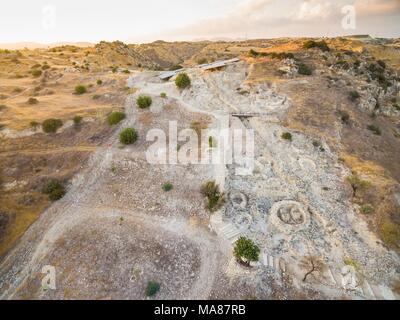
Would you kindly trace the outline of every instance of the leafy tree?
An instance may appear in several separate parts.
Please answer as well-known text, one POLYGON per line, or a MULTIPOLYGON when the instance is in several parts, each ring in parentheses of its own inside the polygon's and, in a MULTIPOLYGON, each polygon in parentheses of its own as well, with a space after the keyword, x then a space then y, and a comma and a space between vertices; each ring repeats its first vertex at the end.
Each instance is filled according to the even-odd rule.
POLYGON ((251 261, 257 261, 259 260, 260 248, 256 245, 255 245, 253 241, 244 237, 240 237, 235 243, 234 251, 234 255, 237 260, 249 266, 251 261))

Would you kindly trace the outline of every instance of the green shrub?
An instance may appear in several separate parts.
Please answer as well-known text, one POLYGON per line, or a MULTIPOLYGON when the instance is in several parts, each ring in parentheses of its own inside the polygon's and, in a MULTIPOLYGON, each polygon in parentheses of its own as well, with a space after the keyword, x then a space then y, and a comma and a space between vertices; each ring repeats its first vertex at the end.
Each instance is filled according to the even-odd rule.
POLYGON ((167 98, 167 94, 164 92, 163 91, 160 95, 161 98, 167 98))
POLYGON ((50 66, 46 64, 42 66, 42 70, 46 70, 50 69, 50 66))
POLYGON ((138 97, 136 103, 137 101, 137 106, 142 109, 144 109, 150 107, 152 103, 152 100, 150 96, 149 96, 142 95, 138 97))
POLYGON ((354 102, 355 101, 359 99, 360 98, 360 94, 357 91, 353 90, 354 91, 350 91, 349 94, 349 99, 354 102))
POLYGON ((341 110, 339 110, 339 115, 342 122, 342 123, 347 124, 348 124, 350 119, 350 115, 345 111, 341 110))
POLYGON ((235 243, 234 251, 234 255, 236 259, 240 262, 242 262, 247 265, 250 265, 250 262, 259 260, 260 248, 251 240, 244 237, 240 237, 235 243))
POLYGON ((37 130, 37 129, 39 126, 41 124, 36 121, 32 121, 30 122, 30 126, 33 130, 37 130))
POLYGON ((167 182, 163 184, 162 189, 166 192, 171 191, 173 189, 173 185, 169 182, 167 182))
POLYGON ((150 297, 153 296, 159 292, 160 288, 160 284, 156 282, 152 281, 150 281, 147 286, 146 289, 146 296, 150 297))
POLYGON ((126 116, 125 113, 121 112, 113 112, 108 115, 107 120, 110 126, 111 125, 115 125, 124 120, 126 116))
POLYGON ((102 85, 103 83, 104 82, 100 79, 97 80, 97 85, 102 85))
POLYGON ((42 75, 42 71, 37 69, 35 69, 31 71, 32 76, 35 77, 40 77, 42 75))
POLYGON ((298 73, 301 75, 312 75, 312 71, 310 67, 309 67, 303 63, 299 63, 298 66, 298 73))
POLYGON ((39 102, 36 98, 32 98, 32 97, 28 99, 27 103, 31 105, 34 105, 39 103, 39 102))
POLYGON ((365 204, 360 207, 360 212, 363 214, 370 214, 374 213, 374 207, 372 205, 368 204, 365 204))
POLYGON ((347 176, 347 180, 350 184, 353 190, 353 196, 357 196, 364 192, 371 187, 371 183, 368 181, 363 180, 356 175, 352 175, 348 177, 347 176))
POLYGON ((119 135, 120 141, 121 143, 126 145, 135 143, 137 140, 138 136, 137 131, 133 128, 126 128, 120 132, 120 137, 119 135))
POLYGON ((320 41, 309 40, 305 42, 304 41, 303 48, 308 49, 312 48, 316 48, 320 49, 320 50, 325 52, 330 51, 330 49, 326 42, 324 40, 320 41))
POLYGON ((58 129, 62 127, 63 124, 61 120, 59 119, 55 119, 51 118, 46 120, 42 123, 42 128, 45 133, 56 133, 58 129))
POLYGON ((82 85, 77 85, 75 88, 75 93, 79 95, 81 95, 87 92, 87 90, 86 86, 82 85))
POLYGON ((216 183, 215 181, 208 181, 202 186, 201 191, 202 195, 206 197, 208 201, 206 208, 211 212, 215 211, 221 207, 225 201, 225 197, 223 193, 221 192, 220 191, 219 187, 216 183))
POLYGON ((284 132, 283 134, 282 132, 281 138, 285 140, 292 141, 292 134, 288 132, 284 132))
POLYGON ((175 65, 171 67, 170 66, 169 71, 174 71, 179 70, 184 68, 180 65, 175 65))
POLYGON ((101 98, 101 95, 96 94, 92 96, 93 101, 94 100, 97 100, 101 98))
POLYGON ((388 245, 392 247, 398 247, 400 240, 400 228, 399 224, 394 223, 388 220, 384 220, 379 227, 381 236, 383 241, 388 245))
POLYGON ((376 135, 381 135, 381 133, 382 133, 380 128, 378 126, 374 125, 370 124, 372 125, 368 125, 367 128, 367 129, 371 131, 376 135))
POLYGON ((248 53, 249 56, 254 58, 258 57, 259 53, 253 49, 250 49, 248 53))
POLYGON ((123 73, 128 74, 130 74, 130 71, 127 69, 126 68, 123 72, 123 73))
POLYGON ((208 142, 210 148, 215 148, 217 146, 216 139, 214 137, 210 136, 209 135, 208 142))
POLYGON ((191 81, 189 77, 186 73, 181 73, 176 77, 175 82, 176 86, 181 89, 184 89, 190 86, 191 85, 191 81))
POLYGON ((43 193, 49 196, 49 199, 52 201, 56 201, 62 198, 65 194, 65 189, 63 185, 61 183, 56 180, 52 180, 48 182, 47 182, 42 189, 42 193, 43 193))
POLYGON ((205 58, 201 58, 197 60, 197 64, 200 65, 209 63, 207 62, 209 61, 205 58))
POLYGON ((73 121, 75 126, 79 126, 81 124, 82 120, 82 116, 77 115, 73 117, 73 121))

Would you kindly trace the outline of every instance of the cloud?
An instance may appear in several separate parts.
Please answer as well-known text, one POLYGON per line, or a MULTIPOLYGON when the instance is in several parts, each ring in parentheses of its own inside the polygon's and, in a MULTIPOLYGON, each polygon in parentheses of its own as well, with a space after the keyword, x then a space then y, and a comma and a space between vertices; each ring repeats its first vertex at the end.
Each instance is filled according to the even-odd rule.
MULTIPOLYGON (((395 15, 400 15, 400 0, 279 0, 249 0, 233 7, 225 16, 199 21, 181 28, 175 29, 164 33, 165 38, 186 38, 184 39, 219 37, 242 37, 246 35, 252 37, 307 36, 329 36, 345 34, 346 30, 341 29, 341 21, 343 17, 342 8, 348 5, 355 5, 359 25, 366 26, 371 18, 375 19, 375 29, 379 35, 385 34, 385 30, 390 30, 390 34, 397 28, 397 37, 400 33, 400 28, 393 27, 393 20, 386 19, 395 15)), ((372 32, 369 27, 350 31, 354 33, 372 32)))

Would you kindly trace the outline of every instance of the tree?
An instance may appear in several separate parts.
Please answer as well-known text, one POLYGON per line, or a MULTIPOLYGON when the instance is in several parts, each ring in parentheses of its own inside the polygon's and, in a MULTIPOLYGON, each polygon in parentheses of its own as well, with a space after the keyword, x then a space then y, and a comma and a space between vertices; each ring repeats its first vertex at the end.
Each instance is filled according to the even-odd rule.
POLYGON ((187 88, 188 87, 191 85, 191 81, 189 77, 186 73, 180 73, 176 78, 175 83, 178 88, 183 89, 187 88))
POLYGON ((259 259, 260 250, 258 246, 254 244, 255 243, 251 240, 244 237, 240 237, 235 243, 234 251, 234 255, 236 259, 240 262, 245 264, 245 265, 249 266, 251 261, 258 261, 259 259))

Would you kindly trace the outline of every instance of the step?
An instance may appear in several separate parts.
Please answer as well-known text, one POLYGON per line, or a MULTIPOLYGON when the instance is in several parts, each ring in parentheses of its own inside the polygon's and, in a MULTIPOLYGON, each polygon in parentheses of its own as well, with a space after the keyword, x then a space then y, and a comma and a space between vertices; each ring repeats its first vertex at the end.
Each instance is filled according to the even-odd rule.
POLYGON ((376 299, 376 297, 370 285, 367 280, 364 280, 361 285, 361 288, 365 297, 369 299, 376 299))

